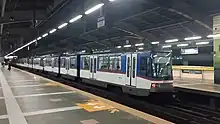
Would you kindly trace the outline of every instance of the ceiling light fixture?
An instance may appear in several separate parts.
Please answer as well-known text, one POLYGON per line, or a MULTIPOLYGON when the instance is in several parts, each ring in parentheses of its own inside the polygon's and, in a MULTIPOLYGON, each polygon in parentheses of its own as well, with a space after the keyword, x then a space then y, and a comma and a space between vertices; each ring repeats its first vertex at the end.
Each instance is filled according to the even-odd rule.
POLYGON ((145 50, 143 49, 145 48, 142 47, 138 48, 138 50, 145 50))
POLYGON ((124 48, 128 48, 132 46, 130 45, 124 45, 124 48))
POLYGON ((51 34, 57 31, 57 29, 52 29, 49 33, 51 34))
POLYGON ((138 43, 140 44, 135 44, 135 46, 144 46, 144 43, 138 43))
POLYGON ((203 38, 200 36, 193 36, 195 37, 189 37, 183 39, 185 40, 195 40, 203 38))
POLYGON ((205 45, 211 43, 209 42, 197 42, 196 45, 205 45))
POLYGON ((177 39, 170 39, 172 40, 168 40, 164 41, 167 43, 176 42, 180 41, 177 39))
POLYGON ((72 23, 82 18, 83 16, 84 15, 79 15, 75 17, 70 20, 69 23, 72 23))
POLYGON ((116 48, 120 49, 122 46, 117 46, 116 48))
POLYGON ((105 3, 101 3, 97 5, 86 11, 85 14, 87 15, 101 8, 104 4, 105 3))
POLYGON ((169 45, 164 45, 166 46, 162 46, 162 48, 171 48, 173 46, 169 45))
POLYGON ((215 34, 213 35, 209 35, 206 37, 210 38, 213 38, 220 37, 220 34, 215 34))
POLYGON ((159 44, 158 40, 157 42, 152 42, 150 43, 154 45, 159 44))
POLYGON ((182 47, 189 46, 189 44, 177 44, 177 47, 182 47))
POLYGON ((38 37, 37 40, 43 39, 42 38, 42 37, 38 37))
POLYGON ((49 35, 47 34, 49 33, 44 33, 46 34, 42 35, 43 38, 49 35))
POLYGON ((62 28, 67 26, 68 24, 69 23, 65 23, 61 24, 59 27, 58 25, 58 29, 62 29, 62 28))

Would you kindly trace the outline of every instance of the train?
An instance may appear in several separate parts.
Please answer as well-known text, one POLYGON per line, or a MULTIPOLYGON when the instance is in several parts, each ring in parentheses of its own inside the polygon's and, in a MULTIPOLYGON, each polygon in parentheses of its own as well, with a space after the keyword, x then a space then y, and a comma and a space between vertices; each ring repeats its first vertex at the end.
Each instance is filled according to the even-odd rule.
POLYGON ((124 93, 133 95, 138 96, 148 96, 152 93, 168 93, 173 91, 173 85, 172 62, 172 52, 156 51, 146 51, 144 52, 115 53, 86 54, 67 55, 55 56, 46 56, 27 58, 21 58, 16 62, 16 66, 24 68, 38 71, 42 71, 44 73, 49 73, 62 76, 69 79, 80 80, 80 82, 102 87, 107 89, 112 88, 116 88, 120 89, 124 93))

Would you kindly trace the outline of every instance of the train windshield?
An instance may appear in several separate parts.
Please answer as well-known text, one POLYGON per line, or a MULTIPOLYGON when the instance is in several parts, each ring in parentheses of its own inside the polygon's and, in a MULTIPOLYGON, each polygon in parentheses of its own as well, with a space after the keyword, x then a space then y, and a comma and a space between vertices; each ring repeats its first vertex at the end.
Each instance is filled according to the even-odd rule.
POLYGON ((168 80, 172 79, 172 70, 171 57, 172 57, 171 53, 154 53, 156 54, 152 54, 152 73, 154 78, 165 79, 163 80, 168 80))

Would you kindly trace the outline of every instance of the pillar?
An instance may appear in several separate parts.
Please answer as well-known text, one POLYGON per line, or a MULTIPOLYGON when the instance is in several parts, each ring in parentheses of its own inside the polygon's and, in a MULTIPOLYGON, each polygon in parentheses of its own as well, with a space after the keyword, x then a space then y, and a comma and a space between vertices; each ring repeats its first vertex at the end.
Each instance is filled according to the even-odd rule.
MULTIPOLYGON (((216 84, 220 84, 220 37, 214 37, 213 43, 214 55, 213 53, 214 71, 214 83, 216 84)), ((220 15, 216 15, 218 16, 214 16, 213 19, 213 32, 214 36, 216 34, 220 34, 220 15)))

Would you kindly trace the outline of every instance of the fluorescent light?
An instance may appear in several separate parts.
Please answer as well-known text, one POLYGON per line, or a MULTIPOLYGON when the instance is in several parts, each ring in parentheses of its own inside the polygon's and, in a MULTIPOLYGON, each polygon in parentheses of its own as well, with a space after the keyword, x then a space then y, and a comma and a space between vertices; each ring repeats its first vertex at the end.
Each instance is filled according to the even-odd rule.
POLYGON ((140 44, 135 44, 135 46, 144 46, 144 43, 138 43, 140 44))
POLYGON ((48 33, 45 33, 45 34, 41 36, 44 37, 48 36, 48 33))
POLYGON ((122 46, 117 46, 116 48, 120 49, 122 46))
POLYGON ((206 37, 211 38, 220 37, 220 34, 216 34, 212 35, 209 35, 206 37))
POLYGON ((167 43, 176 42, 180 41, 177 39, 170 39, 172 40, 168 40, 164 41, 167 43))
POLYGON ((101 3, 97 5, 86 11, 85 14, 87 15, 101 8, 104 4, 105 3, 101 3))
POLYGON ((189 46, 189 44, 177 44, 178 48, 179 47, 189 46))
POLYGON ((57 31, 57 29, 52 29, 49 33, 51 34, 57 31))
POLYGON ((162 48, 171 48, 173 46, 169 45, 166 45, 162 46, 162 48))
POLYGON ((116 0, 109 0, 110 2, 114 2, 116 0))
POLYGON ((197 42, 196 45, 204 45, 209 44, 209 42, 197 42))
POLYGON ((151 44, 156 45, 154 44, 159 44, 159 42, 151 42, 151 44))
POLYGON ((58 29, 60 29, 68 25, 68 23, 64 23, 59 26, 58 25, 58 29))
POLYGON ((200 36, 193 36, 195 37, 189 37, 183 39, 185 40, 195 40, 203 38, 200 36))
POLYGON ((124 45, 125 48, 127 48, 131 47, 131 45, 124 45))
POLYGON ((81 15, 79 15, 75 17, 70 20, 69 23, 72 23, 82 18, 84 16, 81 15))
POLYGON ((87 51, 85 50, 80 51, 83 53, 84 53, 87 51))
POLYGON ((138 50, 145 50, 143 49, 145 48, 142 47, 138 48, 138 50))
POLYGON ((37 40, 43 39, 42 38, 42 37, 38 37, 37 40))
POLYGON ((32 43, 37 41, 35 38, 32 42, 32 43))

